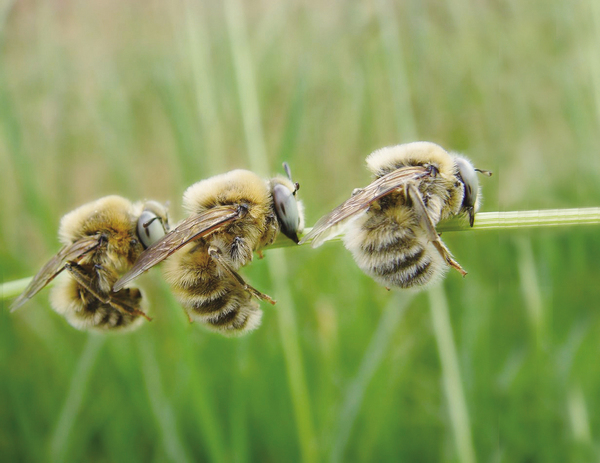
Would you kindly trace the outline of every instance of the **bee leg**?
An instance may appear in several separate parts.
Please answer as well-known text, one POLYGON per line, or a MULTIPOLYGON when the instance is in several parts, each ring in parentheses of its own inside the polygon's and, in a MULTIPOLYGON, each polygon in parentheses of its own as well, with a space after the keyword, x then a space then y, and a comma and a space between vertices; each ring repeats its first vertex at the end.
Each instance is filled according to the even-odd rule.
MULTIPOLYGON (((120 312, 126 314, 130 314, 141 315, 149 321, 153 320, 142 311, 128 304, 117 302, 114 297, 103 295, 92 288, 92 281, 90 277, 83 269, 80 265, 74 262, 66 262, 64 266, 70 273, 77 283, 87 290, 94 297, 104 304, 108 304, 120 312)), ((126 290, 122 290, 114 294, 119 294, 126 290)), ((127 294, 129 294, 129 288, 127 288, 127 294)))
POLYGON ((229 252, 229 256, 234 263, 238 265, 242 266, 251 261, 253 257, 253 251, 248 244, 246 240, 238 236, 233 239, 229 252))
POLYGON ((407 184, 407 192, 413 204, 415 210, 423 227, 427 234, 430 242, 434 245, 447 264, 454 268, 461 273, 464 277, 467 273, 453 257, 448 249, 441 240, 438 235, 432 220, 426 208, 421 195, 417 187, 412 183, 407 184))
POLYGON ((277 302, 269 296, 260 292, 245 282, 241 275, 229 266, 224 260, 219 249, 213 246, 209 246, 208 251, 211 258, 229 275, 247 291, 254 296, 260 300, 265 300, 273 305, 277 302))
POLYGON ((91 279, 87 273, 83 269, 80 265, 74 262, 70 261, 64 264, 64 268, 69 271, 71 275, 75 280, 75 281, 89 292, 94 297, 103 303, 108 304, 109 298, 100 294, 99 292, 92 288, 91 279))
POLYGON ((141 295, 137 288, 125 288, 113 294, 109 299, 108 303, 117 310, 122 313, 133 314, 144 317, 148 321, 152 321, 152 318, 150 317, 144 312, 137 308, 135 302, 130 303, 130 299, 140 299, 141 295), (133 290, 138 294, 132 295, 133 290))

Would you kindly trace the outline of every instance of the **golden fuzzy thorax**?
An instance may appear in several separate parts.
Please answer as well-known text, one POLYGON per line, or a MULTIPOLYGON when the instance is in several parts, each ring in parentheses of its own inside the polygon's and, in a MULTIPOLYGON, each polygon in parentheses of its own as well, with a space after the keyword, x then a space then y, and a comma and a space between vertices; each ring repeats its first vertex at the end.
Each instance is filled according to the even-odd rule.
POLYGON ((195 213, 200 213, 206 210, 219 205, 225 205, 236 204, 243 202, 268 206, 271 201, 270 192, 265 181, 260 177, 252 172, 246 170, 238 169, 200 181, 191 186, 185 191, 183 199, 183 206, 190 214, 195 213))
MULTIPOLYGON (((377 178, 402 167, 413 166, 435 167, 437 173, 429 178, 420 180, 418 186, 432 219, 436 223, 460 212, 464 195, 464 188, 457 176, 457 169, 454 161, 454 157, 438 145, 430 142, 415 142, 396 146, 382 148, 370 154, 367 158, 367 163, 369 170, 374 173, 377 178)), ((398 195, 391 195, 390 202, 398 195)))
POLYGON ((124 198, 117 196, 108 196, 84 205, 65 215, 60 222, 59 237, 63 244, 70 244, 81 238, 97 234, 105 235, 106 243, 101 252, 92 252, 79 263, 83 265, 87 263, 98 264, 118 272, 123 271, 131 266, 139 256, 143 248, 136 235, 137 217, 134 216, 131 202, 124 198))
POLYGON ((438 169, 440 173, 446 176, 450 176, 455 174, 455 166, 451 156, 443 148, 436 144, 429 142, 413 142, 406 144, 382 148, 375 151, 368 156, 366 160, 369 170, 379 177, 399 168, 409 166, 421 166, 434 165, 438 169))
MULTIPOLYGON (((240 169, 232 171, 203 180, 189 187, 184 193, 183 206, 190 214, 196 214, 217 206, 226 205, 245 205, 248 209, 247 215, 213 234, 211 240, 218 239, 214 235, 223 235, 225 244, 236 237, 243 237, 250 246, 251 251, 256 251, 273 242, 279 231, 279 225, 273 207, 273 202, 268 182, 252 172, 240 169)), ((250 254, 248 260, 253 259, 250 254)))

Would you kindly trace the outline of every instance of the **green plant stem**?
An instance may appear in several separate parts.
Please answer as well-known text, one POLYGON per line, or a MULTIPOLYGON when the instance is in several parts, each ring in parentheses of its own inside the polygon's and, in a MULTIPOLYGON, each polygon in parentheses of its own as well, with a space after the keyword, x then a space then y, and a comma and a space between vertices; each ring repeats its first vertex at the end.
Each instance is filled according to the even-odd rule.
MULTIPOLYGON (((465 217, 457 217, 440 223, 437 227, 438 232, 471 231, 495 230, 567 226, 600 224, 600 208, 576 208, 574 209, 559 209, 501 212, 486 212, 477 214, 474 226, 470 227, 465 217)), ((21 279, 7 282, 0 285, 0 300, 10 299, 19 295, 27 286, 31 280, 31 276, 21 279)), ((269 246, 266 250, 288 247, 295 247, 296 245, 286 237, 280 236, 273 245, 269 246)), ((329 241, 340 241, 342 236, 339 236, 329 241)), ((312 228, 304 229, 304 234, 308 233, 312 228)))
MULTIPOLYGON (((547 227, 577 225, 594 224, 600 224, 600 207, 594 207, 592 208, 557 209, 522 211, 496 212, 492 212, 478 213, 472 230, 487 230, 516 228, 539 227, 547 227)), ((440 223, 438 227, 439 232, 452 231, 463 231, 471 229, 465 217, 457 217, 440 223)))
MULTIPOLYGON (((466 216, 458 216, 439 223, 437 227, 437 232, 471 231, 517 229, 539 227, 547 227, 600 224, 600 208, 579 208, 575 209, 559 209, 501 212, 483 212, 476 215, 474 226, 470 227, 466 216)), ((285 237, 281 237, 267 249, 283 247, 295 247, 294 243, 285 237)), ((331 240, 329 241, 341 241, 341 235, 331 240)), ((310 232, 311 228, 304 229, 304 235, 310 232)))
POLYGON ((22 293, 29 283, 33 277, 26 277, 21 279, 7 282, 0 285, 0 300, 3 300, 15 297, 22 293))

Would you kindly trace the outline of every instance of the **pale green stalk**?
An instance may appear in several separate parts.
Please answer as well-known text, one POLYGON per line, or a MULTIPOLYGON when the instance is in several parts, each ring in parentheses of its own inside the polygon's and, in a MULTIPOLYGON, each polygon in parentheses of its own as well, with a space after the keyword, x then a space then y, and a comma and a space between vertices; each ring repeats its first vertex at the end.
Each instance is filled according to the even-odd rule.
MULTIPOLYGON (((472 230, 486 230, 537 227, 551 227, 575 225, 600 224, 600 207, 592 207, 590 208, 556 209, 521 211, 497 212, 486 212, 478 213, 472 230)), ((439 232, 450 231, 462 231, 471 229, 464 217, 457 217, 439 224, 437 228, 439 232)))
MULTIPOLYGON (((474 226, 471 228, 465 218, 456 218, 440 223, 437 227, 438 232, 497 230, 584 225, 591 225, 600 224, 600 208, 576 208, 574 209, 559 209, 501 212, 485 212, 477 214, 474 226)), ((21 279, 7 282, 0 285, 0 300, 16 297, 24 290, 31 280, 31 276, 21 279)), ((280 237, 274 244, 265 249, 270 250, 285 247, 297 246, 286 237, 280 237)), ((342 236, 339 236, 329 241, 340 241, 342 236)), ((303 234, 307 234, 312 228, 306 228, 303 234)))
MULTIPOLYGON (((439 223, 436 228, 438 232, 471 231, 517 229, 529 228, 600 224, 600 208, 577 208, 573 209, 559 209, 503 212, 486 212, 478 213, 473 227, 470 226, 465 216, 456 217, 439 223)), ((269 249, 294 246, 296 245, 287 238, 282 238, 274 243, 269 249)), ((341 241, 340 235, 328 241, 341 241)), ((312 228, 304 229, 304 235, 308 234, 312 228)))
POLYGON ((458 455, 458 461, 465 463, 472 463, 476 461, 469 418, 455 343, 454 341, 446 296, 442 285, 438 284, 428 291, 433 326, 437 343, 442 370, 443 385, 448 404, 448 408, 458 455))
MULTIPOLYGON (((289 284, 287 264, 283 254, 276 252, 268 258, 268 267, 273 283, 273 288, 279 302, 277 311, 280 335, 286 364, 289 386, 294 409, 302 458, 303 462, 312 462, 317 460, 317 442, 314 430, 310 399, 306 382, 295 314, 295 309, 289 284)), ((266 152, 265 141, 261 122, 257 91, 243 15, 243 9, 239 0, 226 0, 225 5, 225 12, 233 57, 249 160, 251 168, 256 172, 265 173, 270 171, 266 152)))
POLYGON ((26 277, 21 279, 7 282, 0 285, 0 296, 1 300, 3 300, 15 297, 22 293, 32 279, 32 277, 26 277))

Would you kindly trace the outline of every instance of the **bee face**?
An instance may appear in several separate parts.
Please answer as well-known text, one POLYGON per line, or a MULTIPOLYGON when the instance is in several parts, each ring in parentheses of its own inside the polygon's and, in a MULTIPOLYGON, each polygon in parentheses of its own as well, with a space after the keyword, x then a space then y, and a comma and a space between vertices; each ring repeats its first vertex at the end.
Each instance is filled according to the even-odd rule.
POLYGON ((261 293, 244 281, 238 270, 252 260, 253 253, 272 243, 280 230, 297 242, 297 234, 303 227, 303 214, 296 197, 297 185, 288 178, 279 177, 266 181, 255 174, 245 170, 235 170, 195 183, 184 192, 183 205, 190 215, 176 227, 143 252, 131 270, 124 275, 113 287, 119 292, 129 282, 153 266, 169 257, 165 267, 165 277, 176 297, 184 307, 191 321, 196 320, 203 322, 210 328, 228 335, 236 335, 252 330, 259 325, 262 313, 253 297, 275 303, 269 296, 261 293))
MULTIPOLYGON (((59 236, 64 246, 36 275, 23 293, 12 303, 12 310, 16 310, 62 272, 62 279, 52 290, 50 300, 55 311, 64 316, 70 324, 79 329, 106 330, 127 330, 138 326, 144 317, 148 318, 141 309, 143 295, 138 288, 126 288, 113 293, 113 285, 121 273, 129 269, 143 250, 138 238, 138 225, 156 221, 163 233, 168 224, 165 207, 153 201, 149 201, 142 207, 118 196, 109 196, 84 205, 65 215, 61 220, 59 236)), ((156 237, 157 229, 153 228, 144 239, 151 240, 156 237)))
POLYGON ((137 221, 137 234, 145 249, 164 236, 169 229, 168 222, 167 207, 155 201, 148 201, 144 204, 144 208, 137 221))
POLYGON ((476 169, 469 160, 461 156, 455 155, 454 160, 456 166, 457 176, 463 184, 464 194, 461 209, 467 213, 469 217, 470 225, 473 226, 475 213, 479 210, 479 186, 476 169))
POLYGON ((375 180, 365 188, 355 190, 353 196, 320 220, 300 243, 311 240, 315 247, 333 235, 333 230, 340 231, 345 229, 344 244, 351 251, 356 262, 363 271, 385 286, 405 288, 423 287, 443 275, 449 266, 453 267, 464 275, 467 274, 454 259, 436 232, 435 227, 439 221, 462 212, 468 212, 471 224, 479 204, 477 180, 475 174, 476 170, 466 158, 450 154, 436 144, 425 142, 416 142, 377 150, 367 157, 367 165, 375 176, 375 180))
MULTIPOLYGON (((287 179, 281 177, 277 177, 270 180, 273 201, 275 210, 281 229, 282 233, 296 243, 299 243, 298 234, 303 230, 303 214, 302 205, 297 199, 297 192, 300 184, 291 182, 291 178, 287 179)), ((289 172, 289 168, 285 169, 289 172)))

